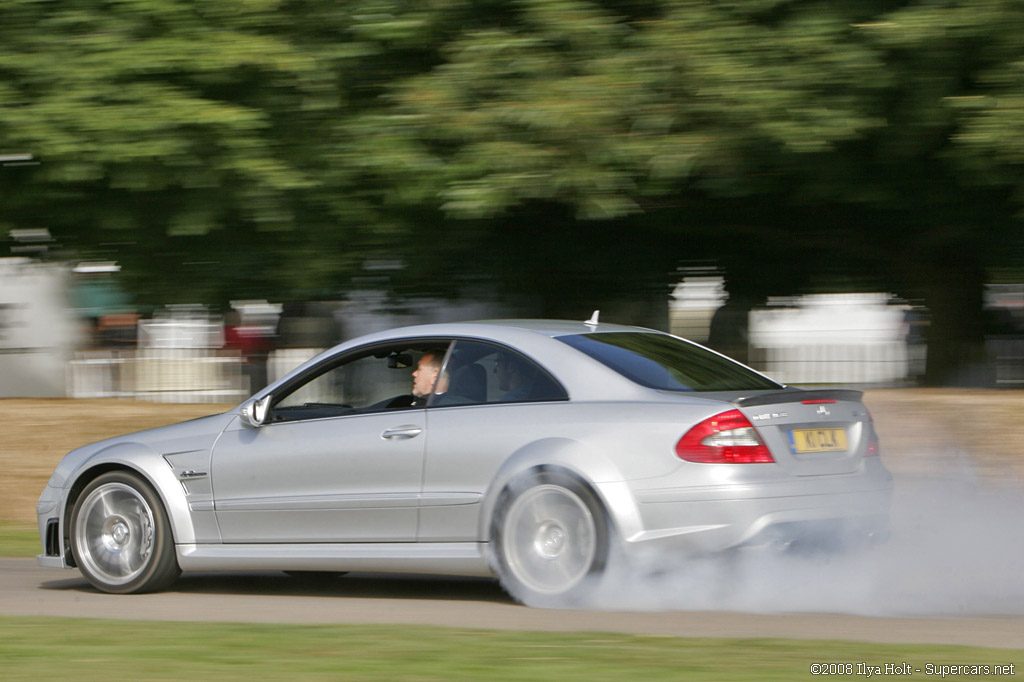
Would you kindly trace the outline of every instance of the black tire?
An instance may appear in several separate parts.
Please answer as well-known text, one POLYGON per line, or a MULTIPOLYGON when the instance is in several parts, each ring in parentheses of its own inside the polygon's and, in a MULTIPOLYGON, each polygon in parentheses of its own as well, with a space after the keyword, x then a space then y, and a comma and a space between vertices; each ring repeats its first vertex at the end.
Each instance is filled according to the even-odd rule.
POLYGON ((517 601, 531 606, 560 607, 580 605, 598 585, 608 560, 610 532, 608 516, 593 490, 572 475, 556 470, 534 470, 510 482, 499 495, 490 527, 490 549, 492 566, 503 588, 517 601))
POLYGON ((113 471, 101 475, 88 484, 77 498, 70 519, 71 548, 76 563, 85 578, 99 590, 110 593, 123 594, 157 591, 166 588, 180 575, 171 528, 162 501, 149 484, 136 474, 125 471, 113 471))

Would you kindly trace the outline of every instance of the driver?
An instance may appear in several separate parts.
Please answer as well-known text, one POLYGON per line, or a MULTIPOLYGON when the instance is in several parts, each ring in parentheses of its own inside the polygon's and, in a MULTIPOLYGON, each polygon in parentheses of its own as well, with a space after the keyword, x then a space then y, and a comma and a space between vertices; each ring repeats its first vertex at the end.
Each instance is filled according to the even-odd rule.
POLYGON ((448 375, 440 373, 445 354, 443 349, 433 349, 424 352, 418 361, 416 369, 412 373, 412 406, 424 406, 431 393, 442 394, 446 392, 448 387, 448 375))

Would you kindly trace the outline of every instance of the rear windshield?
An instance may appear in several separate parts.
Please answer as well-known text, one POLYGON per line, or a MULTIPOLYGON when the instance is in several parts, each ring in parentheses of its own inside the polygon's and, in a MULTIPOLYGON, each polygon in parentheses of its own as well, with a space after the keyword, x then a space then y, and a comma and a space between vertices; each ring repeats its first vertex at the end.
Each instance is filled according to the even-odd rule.
POLYGON ((779 389, 780 385, 739 364, 696 345, 665 334, 637 332, 610 332, 561 336, 558 340, 582 352, 637 383, 655 389, 677 391, 717 391, 779 389))

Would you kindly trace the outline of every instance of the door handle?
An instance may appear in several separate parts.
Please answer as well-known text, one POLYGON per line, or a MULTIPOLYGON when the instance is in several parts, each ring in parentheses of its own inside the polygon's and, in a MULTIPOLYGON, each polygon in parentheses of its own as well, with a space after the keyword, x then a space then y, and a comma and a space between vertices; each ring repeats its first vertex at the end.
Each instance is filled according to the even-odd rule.
POLYGON ((387 429, 381 433, 381 438, 391 440, 400 440, 413 438, 419 435, 422 431, 421 427, 414 425, 402 425, 387 429))

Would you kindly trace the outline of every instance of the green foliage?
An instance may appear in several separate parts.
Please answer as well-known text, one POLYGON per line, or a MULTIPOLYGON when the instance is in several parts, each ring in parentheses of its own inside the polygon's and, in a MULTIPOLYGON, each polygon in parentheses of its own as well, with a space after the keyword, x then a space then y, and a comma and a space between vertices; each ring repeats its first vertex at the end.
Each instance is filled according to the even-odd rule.
POLYGON ((486 217, 536 199, 573 205, 580 219, 616 218, 642 209, 642 197, 672 194, 694 188, 729 194, 748 194, 773 188, 779 181, 764 176, 764 165, 779 163, 772 158, 826 151, 884 123, 874 112, 874 97, 887 85, 880 57, 851 25, 848 13, 814 4, 768 26, 725 5, 700 2, 665 2, 658 16, 634 22, 593 2, 520 2, 514 20, 501 26, 469 26, 445 47, 445 63, 403 83, 396 93, 394 110, 382 119, 370 147, 388 139, 412 137, 419 146, 416 166, 434 165, 444 171, 434 179, 445 210, 457 217, 486 217))
MULTIPOLYGON (((437 289, 439 275, 482 279, 493 261, 466 258, 466 246, 537 237, 508 227, 529 219, 550 237, 612 224, 691 257, 733 258, 731 254, 693 250, 704 235, 759 226, 781 241, 800 237, 796 219, 828 213, 830 230, 855 230, 884 254, 893 223, 906 227, 912 243, 939 221, 966 235, 1011 223, 1024 198, 1024 40, 1024 9, 1015 0, 845 0, 710 2, 703 0, 373 0, 292 2, 285 0, 136 0, 63 3, 10 0, 0 5, 0 153, 27 151, 43 162, 35 168, 0 168, 4 226, 47 226, 74 253, 119 258, 134 290, 154 301, 263 295, 285 298, 340 291, 367 259, 385 256, 411 264, 405 281, 437 289), (425 242, 416 235, 424 231, 468 234, 470 239, 425 242), (185 292, 166 272, 180 272, 196 287, 185 292)), ((645 252, 616 271, 613 253, 587 255, 612 267, 609 277, 632 280, 637 261, 657 260, 640 278, 663 277, 673 267, 645 252)))

